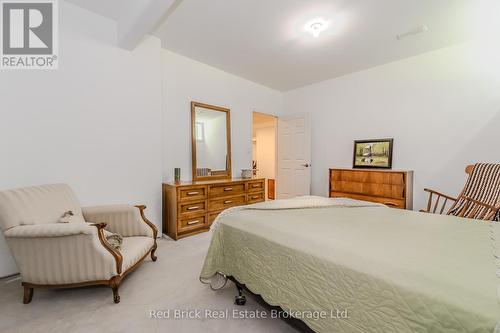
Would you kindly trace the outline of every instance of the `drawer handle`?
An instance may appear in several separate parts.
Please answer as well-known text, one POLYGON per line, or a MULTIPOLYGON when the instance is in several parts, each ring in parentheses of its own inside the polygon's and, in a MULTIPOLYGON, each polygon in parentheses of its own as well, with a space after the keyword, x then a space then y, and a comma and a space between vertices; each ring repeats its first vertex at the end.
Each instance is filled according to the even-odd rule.
POLYGON ((251 199, 258 199, 261 197, 259 196, 252 196, 251 199))
POLYGON ((230 187, 227 188, 224 188, 224 191, 231 191, 234 189, 230 187))
POLYGON ((224 201, 224 204, 229 204, 233 202, 232 200, 228 200, 224 201))
POLYGON ((261 187, 261 185, 259 184, 253 184, 252 187, 253 188, 261 187))
POLYGON ((201 207, 199 206, 190 206, 192 207, 188 207, 187 210, 193 210, 198 209, 201 207))
POLYGON ((186 194, 190 196, 195 195, 200 193, 196 191, 194 192, 189 192, 186 194))
POLYGON ((200 222, 200 220, 193 220, 195 221, 191 221, 187 222, 187 225, 191 225, 196 224, 200 222))

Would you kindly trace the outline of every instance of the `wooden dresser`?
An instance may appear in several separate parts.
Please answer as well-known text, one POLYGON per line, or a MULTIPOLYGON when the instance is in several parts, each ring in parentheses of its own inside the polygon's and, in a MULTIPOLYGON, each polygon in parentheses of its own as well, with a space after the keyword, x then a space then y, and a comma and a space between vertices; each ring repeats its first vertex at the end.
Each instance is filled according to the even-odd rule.
POLYGON ((413 209, 413 171, 374 170, 360 169, 329 169, 329 197, 343 197, 385 204, 390 207, 405 209, 413 209))
POLYGON ((231 179, 202 181, 175 183, 163 183, 163 232, 169 235, 174 240, 202 232, 207 231, 218 214, 225 209, 235 206, 244 205, 264 201, 265 197, 264 191, 265 187, 265 179, 231 179))

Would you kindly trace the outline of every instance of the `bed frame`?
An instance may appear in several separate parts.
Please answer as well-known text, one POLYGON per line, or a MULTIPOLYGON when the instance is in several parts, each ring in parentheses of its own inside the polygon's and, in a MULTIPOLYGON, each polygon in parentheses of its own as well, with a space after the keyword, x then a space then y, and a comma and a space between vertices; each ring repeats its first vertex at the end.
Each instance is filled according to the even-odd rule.
MULTIPOLYGON (((234 304, 241 306, 244 306, 246 303, 246 297, 242 294, 244 289, 253 299, 267 310, 269 311, 273 310, 285 312, 281 307, 277 306, 273 306, 269 304, 259 295, 254 293, 247 288, 245 284, 240 283, 237 279, 232 276, 227 276, 227 279, 231 281, 235 284, 238 293, 235 297, 234 304)), ((312 329, 307 326, 304 322, 298 319, 291 317, 282 317, 281 319, 285 321, 288 324, 296 329, 300 332, 305 333, 315 333, 312 329)))

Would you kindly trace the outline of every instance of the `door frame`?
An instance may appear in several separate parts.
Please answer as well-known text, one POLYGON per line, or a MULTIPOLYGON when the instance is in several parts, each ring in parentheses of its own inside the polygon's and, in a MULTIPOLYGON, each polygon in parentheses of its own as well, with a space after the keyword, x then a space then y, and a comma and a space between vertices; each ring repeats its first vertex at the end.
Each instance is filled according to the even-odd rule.
MULTIPOLYGON (((274 118, 275 123, 274 124, 274 152, 275 150, 274 159, 274 165, 275 195, 275 199, 277 199, 277 185, 278 179, 277 181, 278 171, 278 122, 279 116, 277 115, 257 111, 253 111, 252 114, 251 130, 252 156, 252 162, 253 160, 253 133, 254 127, 253 114, 259 114, 265 116, 274 118)), ((268 200, 268 184, 266 178, 265 183, 265 199, 268 200)))

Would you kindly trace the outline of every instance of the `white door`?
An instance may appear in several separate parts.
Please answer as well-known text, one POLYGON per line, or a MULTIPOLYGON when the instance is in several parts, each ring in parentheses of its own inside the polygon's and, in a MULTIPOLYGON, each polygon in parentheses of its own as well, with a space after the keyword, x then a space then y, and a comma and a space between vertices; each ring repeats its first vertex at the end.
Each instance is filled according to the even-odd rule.
POLYGON ((301 195, 310 195, 311 166, 311 135, 309 113, 298 114, 290 115, 278 118, 278 161, 277 194, 277 199, 289 198, 301 195))

